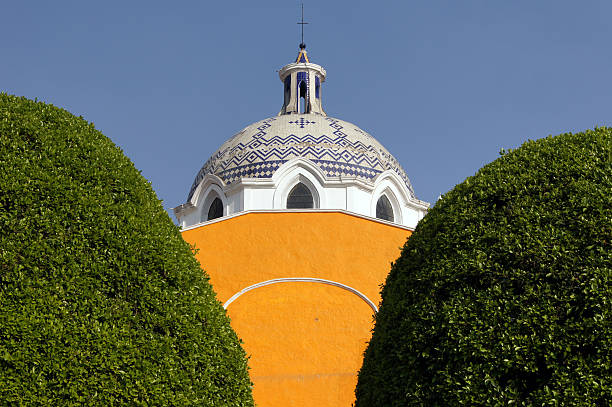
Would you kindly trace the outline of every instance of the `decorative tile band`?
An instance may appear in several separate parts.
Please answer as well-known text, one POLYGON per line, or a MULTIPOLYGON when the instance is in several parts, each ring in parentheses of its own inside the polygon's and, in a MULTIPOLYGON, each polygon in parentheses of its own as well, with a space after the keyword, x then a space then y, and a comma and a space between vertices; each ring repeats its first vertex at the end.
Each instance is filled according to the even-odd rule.
MULTIPOLYGON (((274 161, 268 161, 261 163, 248 164, 238 167, 216 173, 224 182, 228 184, 243 178, 271 178, 277 169, 288 160, 276 160, 274 161)), ((370 168, 357 165, 332 161, 316 160, 310 160, 318 165, 327 177, 348 176, 352 176, 369 180, 375 177, 382 172, 370 168)))
MULTIPOLYGON (((197 175, 187 199, 190 200, 196 188, 206 174, 215 174, 229 184, 243 177, 254 178, 270 178, 282 164, 293 158, 299 157, 308 159, 317 164, 328 177, 343 175, 355 176, 366 180, 370 180, 385 170, 392 170, 400 176, 413 196, 414 192, 408 178, 396 159, 379 145, 372 136, 357 128, 362 140, 372 140, 372 144, 367 144, 359 139, 349 140, 342 121, 328 117, 320 117, 328 123, 330 133, 317 136, 310 134, 301 135, 291 134, 284 136, 277 135, 266 137, 277 118, 270 118, 263 121, 253 130, 247 128, 233 137, 207 161, 197 175), (245 137, 245 131, 255 131, 251 138, 245 137), (232 140, 246 139, 245 140, 232 145, 232 140)), ((302 129, 317 122, 300 117, 288 122, 302 129)))

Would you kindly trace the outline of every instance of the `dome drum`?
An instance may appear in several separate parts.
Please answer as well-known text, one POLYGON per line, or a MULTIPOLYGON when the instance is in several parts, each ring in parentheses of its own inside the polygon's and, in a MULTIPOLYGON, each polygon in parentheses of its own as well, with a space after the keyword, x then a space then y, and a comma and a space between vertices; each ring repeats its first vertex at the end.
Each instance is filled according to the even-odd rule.
POLYGON ((218 197, 223 203, 223 212, 225 216, 251 211, 301 211, 305 210, 324 211, 335 210, 347 212, 371 218, 377 218, 377 202, 384 196, 390 203, 394 220, 379 219, 383 221, 405 226, 412 229, 426 212, 428 204, 413 197, 402 178, 392 170, 387 170, 368 180, 354 175, 327 176, 316 163, 306 158, 296 157, 285 162, 268 178, 245 177, 228 184, 221 178, 212 174, 206 174, 195 189, 189 203, 174 209, 182 227, 187 228, 208 221, 207 216, 213 201, 218 197), (312 209, 289 209, 288 201, 290 193, 299 183, 306 187, 312 196, 312 209))

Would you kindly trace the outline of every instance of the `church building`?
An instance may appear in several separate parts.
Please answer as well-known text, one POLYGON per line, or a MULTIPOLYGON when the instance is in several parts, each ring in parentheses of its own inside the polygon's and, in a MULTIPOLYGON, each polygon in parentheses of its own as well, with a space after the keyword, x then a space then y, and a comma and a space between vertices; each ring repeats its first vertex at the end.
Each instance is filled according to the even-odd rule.
POLYGON ((248 354, 255 403, 263 407, 311 406, 350 407, 354 400, 354 391, 365 348, 373 327, 373 316, 380 301, 380 288, 401 248, 429 207, 428 203, 418 200, 408 177, 396 159, 372 136, 352 123, 328 116, 323 107, 323 84, 327 78, 325 68, 310 61, 303 42, 296 60, 279 70, 283 103, 278 115, 251 124, 230 138, 206 161, 194 180, 185 203, 174 209, 185 240, 199 249, 197 255, 248 354))

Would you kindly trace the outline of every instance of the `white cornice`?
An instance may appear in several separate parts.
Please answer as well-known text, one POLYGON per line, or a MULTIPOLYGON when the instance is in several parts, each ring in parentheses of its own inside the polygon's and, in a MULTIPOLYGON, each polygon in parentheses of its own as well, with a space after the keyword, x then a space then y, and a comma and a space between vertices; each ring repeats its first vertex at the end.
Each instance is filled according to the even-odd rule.
POLYGON ((267 209, 265 210, 248 210, 239 212, 226 216, 209 221, 199 223, 182 228, 181 231, 186 231, 207 226, 211 224, 220 222, 248 214, 267 213, 340 213, 387 225, 410 231, 414 231, 414 228, 377 218, 372 217, 349 211, 340 209, 267 209))
POLYGON ((171 209, 172 209, 176 217, 179 218, 188 214, 195 210, 196 208, 191 202, 187 202, 171 209))
POLYGON ((295 62, 297 63, 292 63, 285 66, 279 70, 279 77, 282 82, 289 72, 296 70, 313 70, 318 71, 321 76, 321 81, 325 81, 326 76, 326 72, 324 68, 318 64, 310 63, 299 63, 295 62))

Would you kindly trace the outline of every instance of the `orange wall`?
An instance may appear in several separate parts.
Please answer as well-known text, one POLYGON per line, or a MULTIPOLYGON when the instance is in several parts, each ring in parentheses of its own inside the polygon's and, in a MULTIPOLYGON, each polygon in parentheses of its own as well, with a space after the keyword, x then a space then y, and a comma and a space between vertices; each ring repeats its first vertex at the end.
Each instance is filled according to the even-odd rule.
MULTIPOLYGON (((228 311, 233 327, 244 342, 243 346, 250 357, 251 377, 254 383, 253 393, 257 405, 263 407, 290 406, 320 406, 349 407, 354 400, 354 389, 364 350, 372 329, 372 309, 356 295, 336 287, 308 282, 292 282, 265 286, 248 292, 229 305, 228 311)), ((392 262, 399 256, 401 247, 411 231, 340 212, 291 212, 287 213, 250 213, 184 231, 182 236, 199 250, 198 259, 208 273, 219 300, 224 302, 237 292, 253 284, 276 278, 291 277, 311 277, 332 280, 359 290, 377 305, 380 301, 379 292, 392 262)))

